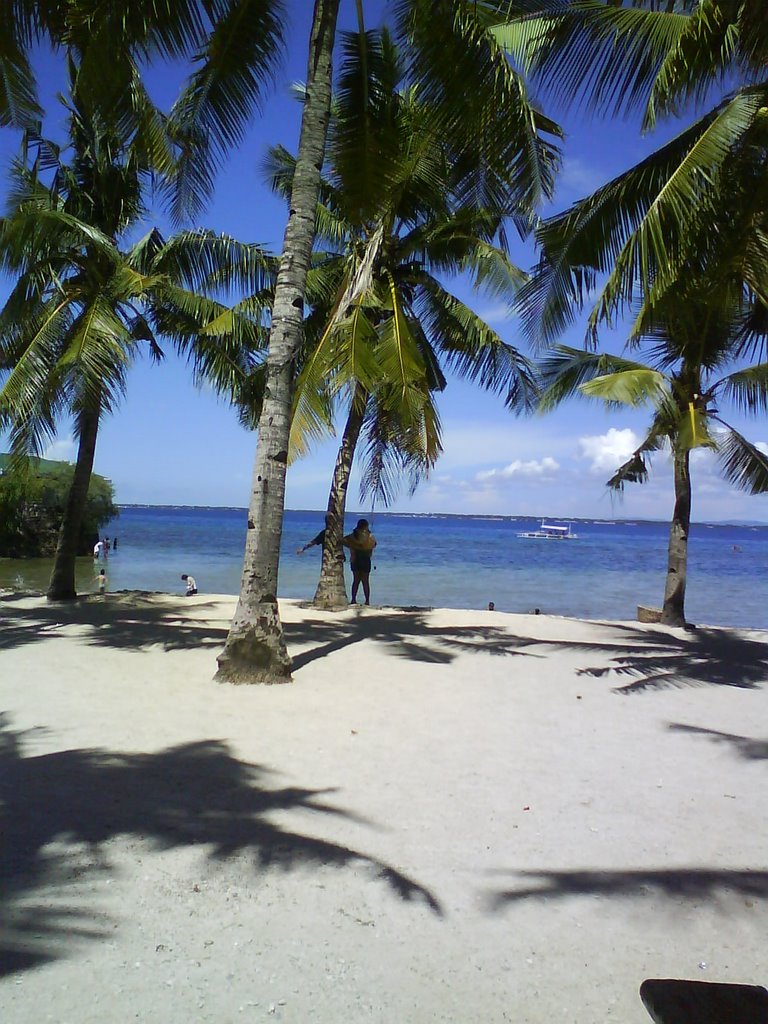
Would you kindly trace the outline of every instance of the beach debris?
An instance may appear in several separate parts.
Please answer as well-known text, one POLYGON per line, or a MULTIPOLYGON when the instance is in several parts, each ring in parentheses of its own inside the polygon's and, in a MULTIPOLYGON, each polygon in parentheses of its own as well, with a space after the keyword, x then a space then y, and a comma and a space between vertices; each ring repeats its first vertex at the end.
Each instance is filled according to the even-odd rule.
POLYGON ((708 968, 708 964, 704 961, 700 961, 702 962, 699 962, 698 966, 701 970, 705 970, 708 968))

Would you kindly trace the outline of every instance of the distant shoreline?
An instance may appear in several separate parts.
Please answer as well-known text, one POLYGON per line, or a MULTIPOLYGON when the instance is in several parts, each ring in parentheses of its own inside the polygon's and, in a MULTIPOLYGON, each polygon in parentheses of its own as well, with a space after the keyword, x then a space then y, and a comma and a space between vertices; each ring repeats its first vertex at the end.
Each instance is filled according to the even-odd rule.
MULTIPOLYGON (((474 514, 439 512, 393 512, 383 510, 375 512, 376 517, 431 519, 482 520, 519 522, 540 521, 613 525, 643 524, 664 525, 668 523, 667 519, 650 519, 634 517, 619 517, 611 518, 546 515, 508 515, 497 513, 478 513, 474 514)), ((231 506, 139 503, 115 502, 117 509, 141 509, 207 511, 229 511, 247 514, 247 507, 231 506)), ((692 526, 743 527, 768 527, 768 521, 750 520, 692 520, 692 526)), ((321 516, 325 515, 326 509, 302 509, 286 508, 286 512, 321 516)), ((366 510, 347 510, 347 515, 351 517, 364 513, 370 515, 366 510)))

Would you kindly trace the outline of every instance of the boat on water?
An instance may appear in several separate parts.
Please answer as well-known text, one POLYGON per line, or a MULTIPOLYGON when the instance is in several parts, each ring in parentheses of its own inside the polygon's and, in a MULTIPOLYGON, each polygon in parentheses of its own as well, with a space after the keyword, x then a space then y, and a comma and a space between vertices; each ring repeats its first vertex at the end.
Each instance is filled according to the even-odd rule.
POLYGON ((560 525, 552 524, 548 524, 543 519, 539 530, 519 532, 517 536, 521 538, 530 539, 561 540, 577 539, 578 535, 572 531, 571 524, 560 525))

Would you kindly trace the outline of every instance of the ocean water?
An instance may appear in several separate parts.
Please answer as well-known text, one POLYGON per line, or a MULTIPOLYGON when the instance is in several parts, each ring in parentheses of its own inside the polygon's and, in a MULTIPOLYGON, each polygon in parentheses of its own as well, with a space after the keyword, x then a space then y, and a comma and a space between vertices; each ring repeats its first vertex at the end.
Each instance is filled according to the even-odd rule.
MULTIPOLYGON (((637 604, 660 605, 663 594, 668 529, 665 523, 585 520, 572 524, 578 538, 567 542, 519 539, 518 532, 539 528, 540 521, 521 517, 377 514, 370 521, 378 542, 371 579, 372 603, 482 609, 492 600, 499 611, 527 612, 537 607, 544 613, 593 618, 634 619, 637 604)), ((201 593, 238 593, 247 517, 244 509, 128 506, 104 532, 118 537, 118 551, 111 552, 107 565, 109 590, 138 589, 183 594, 182 572, 194 575, 201 593)), ((768 629, 768 526, 693 525, 690 538, 687 614, 692 622, 768 629)), ((312 599, 320 568, 319 546, 298 557, 295 550, 322 529, 323 512, 287 511, 284 525, 279 594, 287 598, 312 599)), ((0 560, 0 588, 46 590, 51 560, 0 560)), ((78 565, 78 589, 96 590, 93 561, 84 557, 78 565)), ((352 528, 360 513, 347 515, 347 530, 352 528)))

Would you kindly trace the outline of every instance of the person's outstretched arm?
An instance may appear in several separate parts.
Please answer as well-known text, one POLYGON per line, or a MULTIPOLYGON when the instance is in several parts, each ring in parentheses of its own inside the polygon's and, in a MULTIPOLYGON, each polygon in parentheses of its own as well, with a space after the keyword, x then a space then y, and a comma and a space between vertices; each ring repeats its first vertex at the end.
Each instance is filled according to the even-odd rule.
POLYGON ((297 549, 297 554, 301 554, 308 549, 314 546, 321 545, 324 540, 325 531, 321 531, 321 533, 319 534, 304 546, 297 549))

